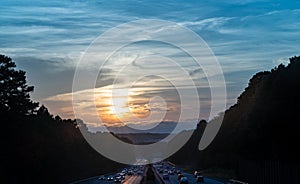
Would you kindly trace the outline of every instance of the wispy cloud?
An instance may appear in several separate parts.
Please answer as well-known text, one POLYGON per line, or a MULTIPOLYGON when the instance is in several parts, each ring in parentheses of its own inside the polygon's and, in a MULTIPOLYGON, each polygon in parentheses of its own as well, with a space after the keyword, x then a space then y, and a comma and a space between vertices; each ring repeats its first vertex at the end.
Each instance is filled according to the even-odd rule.
MULTIPOLYGON (((216 31, 221 33, 225 33, 223 26, 231 20, 235 18, 236 17, 212 17, 214 18, 209 18, 201 20, 196 21, 192 21, 184 22, 179 23, 180 25, 189 27, 194 30, 201 30, 216 31)), ((232 33, 235 31, 229 31, 228 29, 227 33, 231 32, 232 33)))
MULTIPOLYGON (((19 67, 27 71, 28 81, 35 86, 34 98, 50 106, 50 110, 56 113, 65 112, 65 117, 71 116, 70 100, 67 94, 71 94, 74 71, 81 55, 93 40, 105 31, 118 25, 132 20, 153 18, 173 21, 191 29, 204 39, 212 49, 220 63, 225 74, 229 101, 233 103, 235 99, 247 84, 250 77, 256 72, 270 69, 281 62, 286 63, 288 56, 299 55, 300 39, 300 1, 241 0, 227 1, 223 0, 211 1, 141 1, 84 1, 76 0, 56 1, 52 0, 46 1, 28 1, 12 0, 0 2, 0 53, 13 57, 19 67)), ((129 50, 131 54, 121 56, 119 62, 130 65, 130 70, 126 73, 119 73, 123 83, 140 69, 150 68, 167 73, 173 69, 155 59, 151 62, 138 58, 139 54, 134 52, 138 47, 147 48, 147 43, 132 46, 129 50)), ((196 81, 200 81, 198 87, 207 91, 207 82, 205 82, 205 76, 199 67, 189 60, 187 56, 181 53, 173 52, 173 48, 151 43, 148 47, 153 47, 152 53, 158 54, 169 53, 164 56, 178 61, 196 81)), ((119 66, 112 62, 102 71, 96 87, 102 87, 109 86, 113 81, 119 66)), ((180 77, 170 72, 168 76, 181 82, 180 77)), ((92 62, 84 71, 94 67, 92 62)), ((151 83, 144 84, 140 83, 140 87, 145 87, 151 83)), ((156 28, 157 32, 164 31, 160 28, 156 28)), ((140 34, 131 30, 130 34, 140 34)), ((110 49, 102 50, 103 54, 110 49)), ((152 81, 151 77, 144 80, 152 81)), ((163 87, 158 85, 152 87, 163 87)), ((89 108, 88 104, 85 108, 89 108)))

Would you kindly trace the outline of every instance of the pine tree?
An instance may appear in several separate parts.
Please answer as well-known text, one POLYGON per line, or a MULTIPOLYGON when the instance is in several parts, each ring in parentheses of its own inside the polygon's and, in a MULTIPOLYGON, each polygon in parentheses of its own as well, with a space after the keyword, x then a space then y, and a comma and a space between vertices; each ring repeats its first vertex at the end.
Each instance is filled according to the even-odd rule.
POLYGON ((31 114, 35 111, 39 104, 34 102, 30 98, 30 93, 33 92, 34 88, 33 86, 28 86, 26 80, 25 71, 15 69, 16 65, 11 58, 4 55, 0 55, 0 113, 10 113, 23 115, 27 115, 31 114))

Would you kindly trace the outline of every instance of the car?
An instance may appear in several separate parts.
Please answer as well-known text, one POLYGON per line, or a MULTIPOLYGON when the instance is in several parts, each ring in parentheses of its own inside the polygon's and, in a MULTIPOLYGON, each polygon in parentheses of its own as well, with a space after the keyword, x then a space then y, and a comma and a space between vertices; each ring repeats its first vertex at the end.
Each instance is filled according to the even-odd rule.
POLYGON ((181 172, 182 171, 178 170, 177 169, 176 174, 181 174, 181 172))
POLYGON ((119 176, 115 176, 114 179, 116 180, 120 180, 121 181, 125 179, 125 177, 121 175, 119 176))
POLYGON ((197 178, 197 176, 201 176, 201 175, 200 171, 195 171, 194 173, 194 177, 197 178))
POLYGON ((108 175, 107 180, 110 181, 114 180, 114 177, 113 176, 109 176, 108 175))
POLYGON ((167 174, 163 174, 163 180, 169 180, 169 175, 167 174))
POLYGON ((122 172, 118 174, 121 176, 127 175, 122 171, 122 172))
POLYGON ((197 176, 196 178, 196 182, 199 183, 204 183, 204 177, 202 176, 197 176))
POLYGON ((186 177, 182 177, 180 180, 179 184, 188 184, 188 179, 186 177))
POLYGON ((121 172, 120 173, 116 173, 115 177, 120 176, 125 174, 121 172))
POLYGON ((168 171, 169 176, 170 175, 174 175, 175 174, 173 170, 169 170, 171 171, 168 171))
POLYGON ((102 175, 97 178, 100 180, 106 180, 106 177, 103 175, 102 175))
POLYGON ((121 183, 123 181, 120 179, 115 178, 114 181, 114 183, 121 183))
POLYGON ((178 180, 180 181, 183 176, 184 178, 184 175, 180 174, 178 174, 178 180))
POLYGON ((126 177, 119 175, 121 176, 116 176, 115 179, 119 179, 122 180, 124 180, 122 179, 126 177))
POLYGON ((157 171, 161 174, 164 172, 162 171, 164 170, 160 169, 157 171))

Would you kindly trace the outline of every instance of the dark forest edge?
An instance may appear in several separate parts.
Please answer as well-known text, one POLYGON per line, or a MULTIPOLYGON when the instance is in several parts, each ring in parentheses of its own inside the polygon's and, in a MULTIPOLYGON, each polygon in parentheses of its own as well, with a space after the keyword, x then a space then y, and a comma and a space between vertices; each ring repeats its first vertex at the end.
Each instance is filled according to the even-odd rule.
POLYGON ((205 121, 200 122, 196 130, 187 144, 175 154, 169 158, 172 162, 183 165, 187 165, 189 168, 200 169, 206 174, 210 176, 221 177, 233 177, 251 183, 290 183, 300 183, 300 152, 298 148, 300 140, 299 128, 300 96, 300 57, 292 57, 289 64, 285 66, 281 64, 270 71, 259 72, 250 79, 248 86, 243 93, 239 96, 236 104, 232 106, 219 117, 215 117, 214 121, 224 115, 222 125, 218 134, 210 146, 204 151, 198 151, 198 144, 206 125, 205 121))
MULTIPOLYGON (((284 183, 280 179, 287 181, 284 170, 290 173, 295 173, 288 183, 294 183, 299 180, 299 152, 297 148, 300 139, 299 130, 299 118, 297 114, 300 109, 300 57, 292 57, 288 66, 280 65, 270 71, 257 73, 253 76, 244 92, 238 98, 237 103, 225 111, 222 126, 218 135, 211 145, 204 151, 198 151, 198 144, 206 124, 204 120, 199 123, 191 138, 183 148, 168 159, 175 163, 204 171, 215 170, 233 171, 230 175, 242 180, 252 183, 256 183, 260 172, 265 172, 267 176, 260 176, 269 178, 268 171, 277 173, 273 176, 278 179, 278 183, 284 183)), ((0 99, 0 118, 3 128, 2 139, 1 139, 4 150, 1 161, 4 173, 4 183, 66 183, 101 174, 114 171, 124 166, 107 159, 99 154, 89 146, 78 129, 79 121, 69 119, 67 120, 51 115, 43 105, 38 108, 38 103, 30 101, 30 94, 34 88, 26 84, 25 71, 15 70, 15 63, 8 57, 0 54, 0 99)))
POLYGON ((54 116, 49 113, 46 107, 30 100, 30 94, 33 90, 33 87, 27 85, 24 71, 15 69, 16 66, 12 59, 4 55, 0 55, 0 121, 2 126, 1 143, 3 149, 1 156, 1 183, 66 183, 109 172, 112 172, 124 166, 124 165, 114 162, 104 157, 90 147, 81 134, 76 120, 68 119, 63 119, 58 116, 54 116))

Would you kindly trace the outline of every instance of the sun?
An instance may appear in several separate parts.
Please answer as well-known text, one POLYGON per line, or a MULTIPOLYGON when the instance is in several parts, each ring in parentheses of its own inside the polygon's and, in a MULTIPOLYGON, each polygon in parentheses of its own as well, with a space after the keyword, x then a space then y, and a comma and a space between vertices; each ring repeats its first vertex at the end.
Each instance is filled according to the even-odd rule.
POLYGON ((109 109, 111 114, 116 116, 119 118, 123 118, 129 114, 130 112, 129 105, 128 107, 128 102, 130 97, 129 92, 127 89, 115 89, 111 91, 112 96, 111 97, 109 101, 109 105, 110 105, 109 109))
POLYGON ((122 88, 116 88, 109 87, 103 88, 98 89, 96 99, 98 115, 101 120, 104 124, 108 126, 117 125, 123 125, 128 123, 132 123, 139 122, 144 118, 148 117, 150 114, 150 109, 148 100, 144 97, 140 95, 144 93, 142 89, 122 88))
POLYGON ((115 115, 119 117, 122 117, 122 114, 124 117, 124 115, 129 113, 127 102, 128 100, 125 98, 115 98, 110 100, 112 101, 110 108, 110 112, 115 115))

